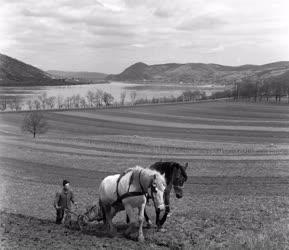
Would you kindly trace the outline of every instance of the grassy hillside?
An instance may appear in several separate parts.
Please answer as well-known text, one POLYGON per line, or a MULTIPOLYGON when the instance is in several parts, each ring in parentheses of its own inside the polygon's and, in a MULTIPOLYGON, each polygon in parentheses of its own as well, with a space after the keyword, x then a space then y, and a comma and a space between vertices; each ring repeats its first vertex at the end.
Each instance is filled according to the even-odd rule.
POLYGON ((124 81, 138 81, 177 82, 189 83, 198 85, 209 84, 231 84, 235 81, 239 81, 245 78, 256 79, 268 79, 266 78, 277 76, 289 71, 289 62, 277 62, 263 65, 245 65, 233 67, 234 66, 226 66, 215 64, 192 63, 182 64, 177 64, 173 63, 169 64, 149 65, 142 63, 137 63, 127 68, 121 73, 117 75, 110 75, 106 78, 109 80, 124 81))
MULTIPOLYGON (((17 87, 26 86, 44 86, 63 85, 86 84, 92 80, 79 79, 75 81, 71 79, 64 79, 61 77, 53 77, 48 73, 31 65, 25 63, 11 57, 1 54, 0 55, 0 86, 19 86, 17 87)), ((98 75, 103 78, 101 80, 106 76, 104 75, 98 75)))
MULTIPOLYGON (((176 247, 188 249, 209 249, 221 248, 240 249, 245 246, 249 249, 284 249, 288 241, 289 193, 288 189, 289 179, 289 140, 288 129, 289 119, 288 106, 237 103, 214 102, 206 103, 144 107, 140 107, 82 112, 56 112, 46 113, 50 132, 34 139, 29 135, 23 135, 19 129, 24 113, 12 113, 0 114, 0 179, 0 198, 1 210, 21 214, 21 216, 12 215, 7 219, 12 221, 12 229, 2 237, 2 244, 18 247, 24 244, 28 248, 43 247, 51 237, 58 240, 51 242, 51 248, 56 248, 64 242, 71 248, 83 247, 90 248, 104 244, 112 248, 119 247, 120 242, 124 249, 139 248, 143 246, 124 238, 122 234, 125 224, 124 214, 120 213, 115 219, 120 233, 112 240, 103 235, 103 229, 85 233, 56 229, 52 223, 54 212, 52 205, 54 195, 64 177, 70 179, 80 206, 79 213, 87 205, 97 201, 99 183, 104 176, 122 171, 137 164, 147 166, 158 160, 175 160, 182 163, 189 162, 188 181, 185 186, 185 197, 178 200, 172 192, 172 213, 165 225, 166 233, 157 232, 153 229, 145 229, 145 236, 150 244, 144 246, 150 249, 176 247), (25 238, 21 232, 30 232, 25 238), (63 235, 62 242, 59 235, 63 235)), ((151 207, 148 212, 153 216, 151 207)))
POLYGON ((33 82, 36 81, 43 82, 51 80, 51 79, 48 74, 41 70, 31 65, 27 64, 15 59, 5 55, 1 54, 0 55, 0 85, 7 85, 15 83, 19 83, 20 85, 24 82, 29 82, 29 81, 33 82))

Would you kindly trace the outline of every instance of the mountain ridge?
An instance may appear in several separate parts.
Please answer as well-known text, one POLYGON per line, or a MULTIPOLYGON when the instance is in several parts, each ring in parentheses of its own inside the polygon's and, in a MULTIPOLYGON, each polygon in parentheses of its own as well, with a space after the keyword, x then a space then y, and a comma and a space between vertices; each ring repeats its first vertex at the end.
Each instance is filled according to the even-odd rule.
POLYGON ((245 78, 256 79, 266 79, 281 75, 289 71, 289 61, 279 61, 260 65, 247 64, 238 66, 230 66, 211 63, 207 64, 203 63, 172 63, 148 65, 142 62, 135 63, 127 68, 122 72, 120 74, 108 75, 106 79, 111 81, 144 82, 163 82, 186 83, 196 84, 200 85, 205 84, 219 84, 228 85, 235 81, 240 81, 245 78))
POLYGON ((89 84, 92 83, 103 83, 107 81, 118 81, 142 83, 146 82, 173 83, 183 83, 197 85, 213 84, 216 85, 230 85, 237 81, 241 81, 247 78, 251 80, 260 80, 277 78, 287 79, 289 75, 289 61, 281 61, 258 65, 247 64, 238 66, 229 66, 211 63, 207 64, 203 63, 170 63, 150 65, 142 62, 135 63, 127 68, 119 74, 114 74, 108 75, 103 73, 79 71, 74 72, 70 71, 45 71, 16 59, 0 53, 0 86, 38 86, 61 85, 89 84))

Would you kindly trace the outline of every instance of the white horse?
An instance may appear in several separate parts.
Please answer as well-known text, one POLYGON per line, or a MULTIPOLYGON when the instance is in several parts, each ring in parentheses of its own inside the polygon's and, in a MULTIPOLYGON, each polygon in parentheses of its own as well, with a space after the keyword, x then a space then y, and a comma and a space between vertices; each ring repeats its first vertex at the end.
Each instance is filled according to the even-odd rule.
POLYGON ((138 208, 139 212, 138 216, 139 228, 138 241, 144 241, 143 230, 142 230, 144 219, 144 211, 147 201, 147 196, 150 191, 156 209, 163 210, 165 209, 163 196, 166 186, 164 175, 162 175, 157 171, 137 166, 127 170, 121 175, 119 174, 108 176, 101 182, 99 190, 99 204, 101 209, 104 222, 112 234, 116 231, 115 230, 112 224, 112 220, 115 214, 121 210, 125 209, 131 223, 125 233, 128 237, 133 227, 133 208, 138 208))

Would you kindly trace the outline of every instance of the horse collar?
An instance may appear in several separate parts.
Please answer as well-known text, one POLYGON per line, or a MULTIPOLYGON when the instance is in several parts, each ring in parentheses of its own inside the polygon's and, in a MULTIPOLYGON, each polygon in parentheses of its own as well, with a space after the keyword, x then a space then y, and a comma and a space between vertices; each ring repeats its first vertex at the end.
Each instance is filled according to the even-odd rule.
POLYGON ((139 182, 141 189, 141 191, 145 194, 146 193, 141 182, 141 175, 142 169, 139 173, 139 182))

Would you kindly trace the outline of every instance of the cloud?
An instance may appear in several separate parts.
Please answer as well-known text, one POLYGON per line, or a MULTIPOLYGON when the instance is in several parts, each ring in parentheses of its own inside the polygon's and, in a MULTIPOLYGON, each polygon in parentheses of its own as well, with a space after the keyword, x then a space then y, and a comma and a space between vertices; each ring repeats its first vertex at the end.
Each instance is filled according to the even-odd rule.
POLYGON ((21 14, 26 17, 37 17, 35 18, 44 17, 57 17, 56 13, 51 10, 42 11, 44 10, 38 11, 33 11, 25 8, 21 10, 21 14))
POLYGON ((130 44, 126 41, 96 41, 94 42, 86 43, 85 45, 91 48, 102 48, 106 49, 115 48, 124 48, 130 46, 130 44))
POLYGON ((140 44, 136 43, 137 44, 131 44, 131 46, 138 48, 142 48, 146 46, 144 44, 140 44))
POLYGON ((165 10, 163 9, 160 8, 156 9, 153 13, 154 15, 160 18, 167 18, 171 16, 172 15, 170 11, 169 10, 165 10))
POLYGON ((113 12, 121 12, 125 11, 124 5, 123 7, 122 4, 118 3, 119 4, 115 3, 110 3, 110 2, 106 0, 107 1, 103 1, 102 0, 101 5, 108 10, 112 11, 113 12))
POLYGON ((152 6, 153 2, 154 1, 146 0, 124 0, 125 5, 130 8, 134 8, 144 6, 152 6))
POLYGON ((132 31, 134 30, 124 29, 119 29, 115 27, 98 27, 94 29, 95 30, 90 29, 90 32, 95 35, 109 37, 118 37, 131 38, 136 36, 136 32, 132 31))
POLYGON ((209 54, 210 53, 217 53, 221 52, 225 50, 225 47, 222 45, 217 45, 219 46, 210 49, 205 52, 209 54))
POLYGON ((186 49, 210 49, 218 46, 218 41, 210 39, 197 39, 193 41, 186 41, 182 43, 179 44, 180 47, 186 49))
POLYGON ((172 61, 178 62, 199 61, 234 63, 237 56, 244 62, 250 63, 280 59, 289 60, 289 32, 288 1, 262 0, 262 5, 258 1, 244 0, 164 0, 160 1, 154 0, 59 0, 55 1, 39 0, 2 0, 0 11, 0 52, 16 57, 30 58, 30 63, 45 65, 47 56, 47 64, 53 61, 56 68, 69 68, 72 64, 74 68, 78 65, 74 60, 80 56, 88 59, 82 64, 78 66, 85 70, 102 70, 93 68, 95 64, 104 67, 104 72, 109 72, 109 64, 123 70, 123 65, 128 65, 135 60, 144 61, 150 63, 172 61), (38 61, 41 54, 42 62, 38 61))
POLYGON ((214 30, 224 26, 227 22, 220 18, 205 16, 200 16, 202 17, 197 17, 185 20, 176 26, 176 29, 181 30, 187 31, 200 30, 214 30))
POLYGON ((131 24, 125 23, 119 16, 114 15, 112 19, 112 15, 107 15, 101 11, 94 13, 90 11, 85 10, 81 11, 82 10, 76 11, 75 10, 68 12, 70 11, 65 9, 53 10, 33 10, 23 9, 21 13, 26 17, 43 18, 49 18, 56 19, 61 22, 73 24, 76 23, 102 27, 126 27, 131 24))

